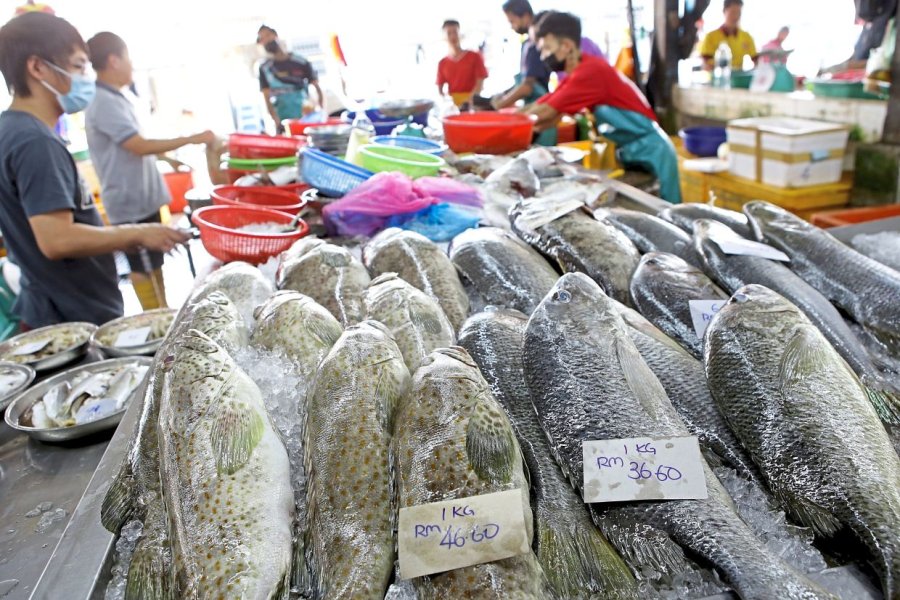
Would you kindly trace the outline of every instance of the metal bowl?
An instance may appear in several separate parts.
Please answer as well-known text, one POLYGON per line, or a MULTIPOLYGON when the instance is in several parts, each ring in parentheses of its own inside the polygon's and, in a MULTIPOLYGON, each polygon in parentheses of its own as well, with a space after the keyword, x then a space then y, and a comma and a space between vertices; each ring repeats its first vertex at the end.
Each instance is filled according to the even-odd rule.
POLYGON ((378 111, 386 116, 398 118, 403 117, 407 117, 430 111, 434 105, 433 100, 423 99, 413 99, 411 100, 400 100, 384 102, 377 107, 378 111))
POLYGON ((15 371, 21 373, 24 377, 23 381, 7 392, 0 395, 0 411, 4 410, 16 396, 28 387, 32 383, 36 376, 36 371, 27 365, 8 362, 0 362, 0 373, 7 371, 15 371))
POLYGON ((95 324, 84 322, 68 322, 44 327, 20 334, 0 343, 0 360, 12 362, 9 358, 16 349, 24 344, 45 339, 56 332, 60 332, 67 328, 83 329, 83 341, 52 355, 35 360, 16 364, 24 364, 39 372, 52 370, 70 363, 84 356, 89 349, 91 337, 97 328, 95 324))
POLYGON ((135 315, 121 317, 108 322, 98 328, 91 337, 91 342, 103 352, 106 356, 111 358, 133 356, 153 355, 159 348, 166 336, 151 340, 139 345, 123 347, 112 346, 104 344, 100 340, 107 332, 124 323, 131 325, 122 331, 148 325, 163 315, 172 315, 173 320, 178 311, 171 308, 164 308, 151 310, 135 315))
POLYGON ((106 360, 76 367, 48 378, 17 396, 7 407, 4 418, 9 427, 25 433, 37 440, 48 442, 63 442, 80 438, 117 426, 128 407, 128 403, 116 413, 89 423, 67 427, 47 429, 36 428, 20 424, 20 418, 27 411, 55 385, 73 378, 83 372, 95 373, 130 364, 151 365, 153 359, 148 357, 129 357, 106 360))

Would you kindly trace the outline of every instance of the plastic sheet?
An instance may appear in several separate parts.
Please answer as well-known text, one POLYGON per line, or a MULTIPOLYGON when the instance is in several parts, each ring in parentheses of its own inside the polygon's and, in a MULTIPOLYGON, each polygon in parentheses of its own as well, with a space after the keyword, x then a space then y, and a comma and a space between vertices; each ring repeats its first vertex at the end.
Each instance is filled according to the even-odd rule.
POLYGON ((388 221, 387 225, 417 232, 435 242, 448 241, 460 233, 477 225, 481 219, 480 211, 447 203, 433 205, 412 215, 401 215, 393 217, 388 221))

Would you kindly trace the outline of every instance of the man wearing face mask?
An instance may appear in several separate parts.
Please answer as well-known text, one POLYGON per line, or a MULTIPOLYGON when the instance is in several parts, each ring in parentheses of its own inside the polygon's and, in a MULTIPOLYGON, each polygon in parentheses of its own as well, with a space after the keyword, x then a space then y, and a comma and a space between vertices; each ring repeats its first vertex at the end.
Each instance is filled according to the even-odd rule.
POLYGON ((190 237, 183 232, 157 224, 104 227, 89 191, 79 177, 73 158, 52 128, 62 114, 82 111, 93 99, 97 87, 88 73, 87 47, 77 31, 65 20, 43 13, 29 13, 12 19, 0 29, 0 70, 14 97, 9 109, 0 115, 0 226, 11 260, 22 269, 22 290, 12 310, 28 328, 69 321, 85 321, 100 324, 122 315, 123 307, 112 251, 144 250, 167 252, 190 237))
POLYGON ((581 33, 581 21, 571 14, 554 12, 547 15, 538 25, 537 37, 543 60, 553 72, 563 70, 568 74, 555 91, 540 98, 523 112, 533 115, 536 131, 542 131, 554 127, 561 114, 575 114, 585 109, 593 111, 600 133, 617 145, 617 158, 627 168, 636 168, 649 171, 658 178, 661 198, 673 203, 681 202, 681 198, 675 149, 668 137, 656 122, 656 117, 648 102, 635 85, 616 70, 604 59, 583 54, 580 49, 581 33))
POLYGON ((303 57, 286 51, 275 29, 263 24, 258 31, 257 44, 263 46, 269 57, 259 66, 259 77, 260 89, 265 99, 267 108, 276 125, 276 131, 282 134, 284 130, 282 122, 286 119, 299 118, 303 116, 303 105, 308 98, 310 85, 315 89, 320 109, 324 109, 324 96, 317 79, 317 74, 310 62, 303 57))

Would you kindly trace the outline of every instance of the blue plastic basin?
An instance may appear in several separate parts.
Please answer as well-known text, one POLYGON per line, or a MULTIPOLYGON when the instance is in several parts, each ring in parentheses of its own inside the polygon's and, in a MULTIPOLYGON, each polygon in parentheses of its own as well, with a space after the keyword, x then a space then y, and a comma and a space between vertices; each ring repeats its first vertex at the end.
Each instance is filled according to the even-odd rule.
POLYGON ((726 130, 722 127, 690 127, 680 130, 679 135, 681 137, 688 152, 699 157, 713 157, 717 155, 718 148, 721 144, 726 142, 726 130))

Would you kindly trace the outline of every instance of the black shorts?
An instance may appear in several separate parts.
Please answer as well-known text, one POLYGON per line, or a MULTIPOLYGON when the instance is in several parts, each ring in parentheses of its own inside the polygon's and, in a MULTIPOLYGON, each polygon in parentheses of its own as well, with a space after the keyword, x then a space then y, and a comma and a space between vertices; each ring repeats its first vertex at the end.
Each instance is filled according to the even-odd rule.
MULTIPOLYGON (((142 251, 125 253, 131 273, 149 273, 142 254, 149 258, 150 270, 160 269, 163 265, 164 261, 164 253, 155 251, 143 250, 142 251)), ((161 223, 160 213, 158 212, 150 216, 137 222, 137 224, 144 224, 161 223)))

